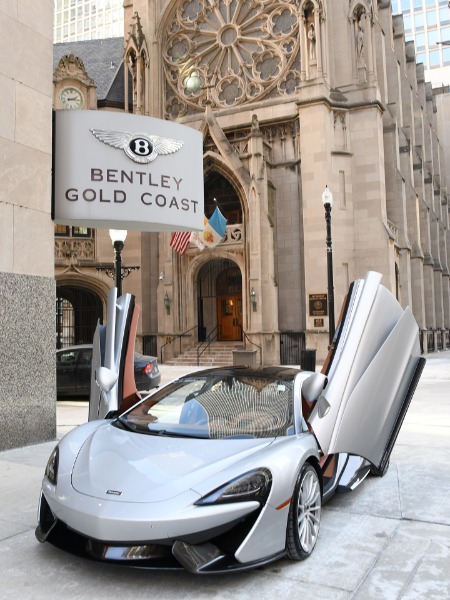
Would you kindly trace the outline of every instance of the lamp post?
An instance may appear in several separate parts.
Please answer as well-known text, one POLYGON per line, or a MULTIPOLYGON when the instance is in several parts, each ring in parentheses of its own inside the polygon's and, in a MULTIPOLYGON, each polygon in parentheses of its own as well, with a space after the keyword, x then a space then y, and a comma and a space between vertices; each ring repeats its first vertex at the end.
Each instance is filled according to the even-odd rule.
POLYGON ((326 229, 327 235, 326 239, 327 251, 327 272, 328 294, 329 329, 329 342, 331 346, 333 340, 335 331, 334 304, 334 294, 333 271, 332 243, 331 230, 331 212, 333 200, 332 194, 327 185, 322 195, 322 200, 325 210, 326 229))
POLYGON ((127 230, 118 230, 110 229, 109 234, 113 245, 115 256, 115 285, 117 288, 117 297, 120 297, 122 294, 122 281, 123 277, 122 270, 122 251, 124 247, 124 243, 127 236, 127 230))
POLYGON ((98 266, 96 271, 103 271, 114 280, 118 298, 122 295, 122 280, 129 275, 132 271, 141 269, 139 266, 123 267, 122 260, 122 252, 127 234, 127 230, 116 230, 110 229, 109 233, 114 250, 115 256, 114 268, 107 266, 98 266))

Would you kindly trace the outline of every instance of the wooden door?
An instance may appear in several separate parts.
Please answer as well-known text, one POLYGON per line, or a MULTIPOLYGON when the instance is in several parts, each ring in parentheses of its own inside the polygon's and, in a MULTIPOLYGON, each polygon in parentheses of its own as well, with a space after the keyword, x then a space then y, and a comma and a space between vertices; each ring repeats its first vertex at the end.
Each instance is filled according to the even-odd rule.
POLYGON ((240 296, 219 296, 217 300, 218 326, 218 339, 221 341, 237 341, 242 339, 242 300, 240 296))

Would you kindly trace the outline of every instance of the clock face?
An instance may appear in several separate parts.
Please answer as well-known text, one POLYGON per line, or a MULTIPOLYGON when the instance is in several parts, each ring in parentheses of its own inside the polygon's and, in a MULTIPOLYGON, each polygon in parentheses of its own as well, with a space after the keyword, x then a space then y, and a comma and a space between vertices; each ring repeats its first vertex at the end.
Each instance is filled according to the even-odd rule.
POLYGON ((78 89, 72 87, 68 87, 63 89, 60 94, 60 101, 62 108, 67 109, 78 109, 82 108, 83 104, 83 97, 81 93, 78 89))

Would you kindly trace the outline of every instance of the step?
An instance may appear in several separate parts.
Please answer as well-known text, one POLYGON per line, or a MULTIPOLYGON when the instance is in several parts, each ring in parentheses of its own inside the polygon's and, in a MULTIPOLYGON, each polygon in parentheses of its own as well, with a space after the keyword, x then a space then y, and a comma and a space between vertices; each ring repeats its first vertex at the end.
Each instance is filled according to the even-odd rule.
MULTIPOLYGON (((199 356, 199 366, 229 366, 233 365, 233 352, 234 350, 243 348, 243 344, 214 342, 199 356)), ((177 357, 165 361, 165 364, 174 366, 178 365, 197 366, 197 348, 189 348, 177 357)))

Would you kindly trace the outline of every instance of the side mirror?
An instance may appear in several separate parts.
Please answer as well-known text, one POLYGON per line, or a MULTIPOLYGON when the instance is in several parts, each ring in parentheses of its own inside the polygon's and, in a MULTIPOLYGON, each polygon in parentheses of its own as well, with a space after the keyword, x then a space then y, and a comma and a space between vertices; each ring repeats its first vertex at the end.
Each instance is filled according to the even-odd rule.
POLYGON ((118 379, 118 373, 113 372, 112 370, 102 366, 96 370, 95 375, 95 380, 97 384, 103 392, 109 392, 113 388, 116 383, 118 379))
POLYGON ((314 403, 318 399, 322 392, 328 380, 326 376, 321 373, 314 373, 304 381, 302 385, 301 392, 305 400, 309 403, 314 403))

